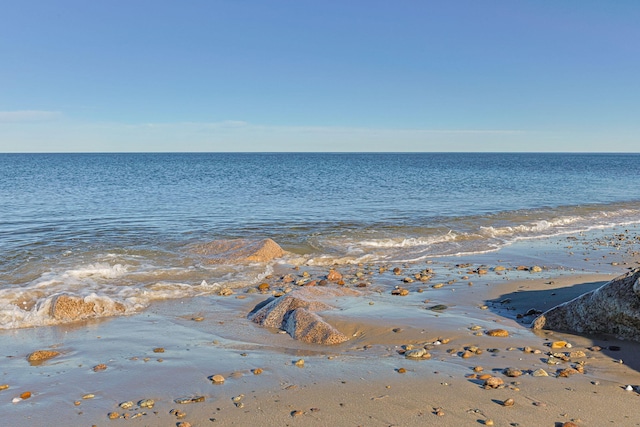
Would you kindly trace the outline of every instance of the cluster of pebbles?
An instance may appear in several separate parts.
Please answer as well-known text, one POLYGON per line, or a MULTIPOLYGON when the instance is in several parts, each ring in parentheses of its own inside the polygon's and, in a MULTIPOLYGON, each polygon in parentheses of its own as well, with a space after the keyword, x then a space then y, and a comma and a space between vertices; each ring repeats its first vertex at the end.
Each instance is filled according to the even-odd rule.
MULTIPOLYGON (((503 407, 517 406, 519 401, 517 394, 522 386, 521 377, 543 378, 548 377, 564 378, 575 375, 584 375, 588 369, 589 359, 600 351, 600 347, 576 348, 566 341, 549 341, 542 350, 530 347, 504 347, 511 335, 508 330, 500 328, 488 329, 478 325, 469 326, 469 335, 483 340, 495 339, 497 345, 489 347, 478 342, 473 344, 454 345, 456 340, 448 337, 437 337, 418 344, 410 342, 397 348, 397 355, 407 360, 430 364, 429 360, 459 360, 463 364, 471 364, 470 373, 465 376, 469 383, 487 390, 505 389, 512 392, 513 396, 500 401, 503 407), (502 351, 521 351, 522 366, 500 366, 495 363, 501 359, 488 357, 502 351), (537 366, 543 357, 547 369, 537 366), (486 367, 479 364, 479 360, 484 360, 486 367)), ((414 272, 408 271, 411 266, 367 265, 361 264, 342 268, 343 272, 333 269, 316 274, 295 267, 293 272, 278 276, 267 276, 262 283, 246 291, 278 297, 287 294, 297 287, 312 286, 341 286, 363 288, 382 294, 390 294, 393 298, 406 296, 413 292, 424 292, 429 289, 438 289, 466 282, 467 286, 472 286, 471 277, 480 277, 489 274, 504 275, 511 271, 537 273, 544 271, 544 266, 474 266, 470 264, 459 264, 448 267, 446 273, 438 273, 432 268, 421 268, 414 272), (387 275, 387 281, 393 284, 391 288, 376 284, 376 275, 387 275), (461 277, 452 278, 455 273, 461 277)), ((155 400, 147 398, 139 400, 129 400, 116 404, 116 408, 106 414, 106 418, 131 420, 153 414, 158 414, 155 400)), ((201 395, 176 397, 171 403, 177 405, 168 411, 179 427, 190 427, 190 423, 184 420, 188 414, 182 406, 206 402, 206 397, 201 395)), ((27 357, 29 363, 38 364, 60 356, 62 352, 55 350, 36 350, 27 357)), ((207 378, 213 385, 224 386, 225 378, 222 374, 213 374, 207 378)), ((240 394, 231 398, 235 407, 242 408, 244 395, 240 394)), ((442 303, 424 307, 434 311, 445 311, 448 307, 442 303)), ((32 391, 25 391, 14 399, 14 403, 32 397, 32 391)), ((108 369, 107 364, 98 364, 92 368, 95 373, 108 369)), ((233 290, 224 288, 220 292, 221 297, 235 294, 233 290)), ((291 417, 299 417, 307 413, 299 410, 290 411, 291 417)), ((442 408, 434 408, 433 414, 441 417, 446 415, 442 408)), ((298 359, 293 365, 304 369, 304 359, 298 359)), ((0 384, 0 393, 10 388, 9 384, 0 384)), ((153 353, 164 353, 164 347, 153 348, 153 353)), ((572 421, 563 423, 563 427, 571 427, 577 425, 572 421)), ((253 375, 259 375, 263 372, 262 368, 254 368, 253 375)), ((397 373, 407 373, 407 367, 396 368, 397 373)), ((483 425, 495 425, 492 419, 486 419, 483 425)), ((93 394, 86 394, 82 399, 93 399, 93 394)), ((193 321, 202 321, 203 317, 193 317, 193 321)), ((318 412, 318 408, 312 408, 310 412, 318 412)), ((75 406, 80 405, 81 401, 74 401, 75 406)), ((543 406, 540 401, 533 404, 543 406)))

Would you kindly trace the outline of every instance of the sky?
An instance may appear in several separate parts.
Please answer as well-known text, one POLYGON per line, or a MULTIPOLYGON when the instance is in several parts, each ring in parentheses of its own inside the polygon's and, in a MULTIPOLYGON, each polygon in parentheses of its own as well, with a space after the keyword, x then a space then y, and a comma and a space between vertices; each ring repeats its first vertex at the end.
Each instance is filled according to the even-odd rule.
POLYGON ((522 0, 415 1, 313 0, 153 0, 22 0, 4 2, 0 16, 0 152, 343 151, 513 151, 640 152, 640 3, 636 0, 522 0))

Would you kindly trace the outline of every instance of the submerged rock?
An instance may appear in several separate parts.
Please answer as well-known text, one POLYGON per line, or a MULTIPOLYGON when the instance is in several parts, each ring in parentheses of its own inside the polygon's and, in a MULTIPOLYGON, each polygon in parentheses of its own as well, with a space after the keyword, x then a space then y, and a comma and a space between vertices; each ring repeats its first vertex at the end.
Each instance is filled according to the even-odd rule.
POLYGON ((604 333, 613 334, 622 338, 640 341, 640 267, 612 280, 599 288, 584 294, 572 300, 557 306, 545 312, 533 321, 531 328, 536 329, 548 329, 589 334, 604 333))
POLYGON ((55 320, 66 322, 91 318, 108 316, 125 313, 125 306, 121 303, 110 300, 106 300, 90 299, 66 294, 62 294, 55 297, 52 302, 50 310, 50 314, 55 320))
POLYGON ((343 288, 336 289, 328 288, 304 287, 278 298, 273 297, 258 305, 248 316, 250 320, 263 326, 282 329, 295 339, 310 343, 329 345, 341 343, 347 341, 347 337, 325 321, 314 312, 328 310, 333 307, 320 300, 338 296, 357 295, 356 291, 343 288))
POLYGON ((36 364, 55 357, 59 356, 61 352, 50 350, 38 350, 31 353, 27 356, 27 360, 32 364, 36 364))
POLYGON ((282 257, 286 252, 275 242, 271 239, 256 240, 246 239, 231 239, 229 240, 216 240, 206 243, 195 245, 190 248, 192 252, 203 257, 203 262, 210 264, 237 264, 257 262, 268 262, 276 258, 282 257))

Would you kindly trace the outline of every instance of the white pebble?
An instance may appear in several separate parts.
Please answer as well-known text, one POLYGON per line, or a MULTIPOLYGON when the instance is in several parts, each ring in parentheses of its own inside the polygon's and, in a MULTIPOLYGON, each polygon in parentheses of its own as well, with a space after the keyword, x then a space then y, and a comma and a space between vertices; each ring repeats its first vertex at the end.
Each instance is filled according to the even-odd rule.
POLYGON ((17 403, 23 400, 22 398, 17 397, 12 399, 12 403, 17 403))
POLYGON ((629 385, 628 384, 625 388, 626 391, 633 391, 633 386, 629 385))

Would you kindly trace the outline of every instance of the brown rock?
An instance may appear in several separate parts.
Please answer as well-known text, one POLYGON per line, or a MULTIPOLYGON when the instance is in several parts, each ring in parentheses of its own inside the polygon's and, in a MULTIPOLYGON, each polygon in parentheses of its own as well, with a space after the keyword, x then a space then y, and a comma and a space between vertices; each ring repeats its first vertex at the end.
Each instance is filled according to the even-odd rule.
POLYGON ((342 274, 335 270, 331 269, 327 275, 327 280, 333 282, 337 282, 343 279, 343 278, 342 274))
POLYGON ((508 337, 509 335, 508 331, 507 331, 503 329, 493 329, 487 331, 486 334, 493 337, 508 337))
POLYGON ((522 375, 522 371, 511 367, 507 367, 503 372, 507 377, 518 377, 522 375))
POLYGON ((59 352, 51 350, 38 350, 28 355, 27 360, 32 363, 42 362, 49 359, 56 357, 61 354, 59 352))
POLYGON ((256 262, 268 262, 276 258, 282 257, 286 252, 275 242, 271 239, 256 240, 244 239, 233 239, 231 240, 217 240, 202 244, 195 245, 190 247, 189 251, 202 257, 204 262, 208 264, 238 264, 256 262))
POLYGON ((124 305, 118 302, 107 300, 86 301, 84 298, 67 294, 63 294, 55 297, 52 302, 50 310, 50 316, 57 320, 66 322, 98 317, 103 317, 120 314, 124 313, 125 309, 124 305))
POLYGON ((485 388, 497 388, 503 385, 504 385, 504 381, 501 378, 497 377, 490 377, 485 380, 484 384, 485 388))
POLYGON ((503 406, 508 407, 513 406, 515 403, 514 399, 510 398, 507 399, 502 402, 503 406))
POLYGON ((258 290, 262 292, 265 292, 269 290, 270 289, 270 285, 267 283, 260 283, 262 284, 258 285, 258 290))
POLYGON ((211 381, 215 384, 221 384, 225 382, 225 378, 223 375, 217 374, 210 377, 211 381))

